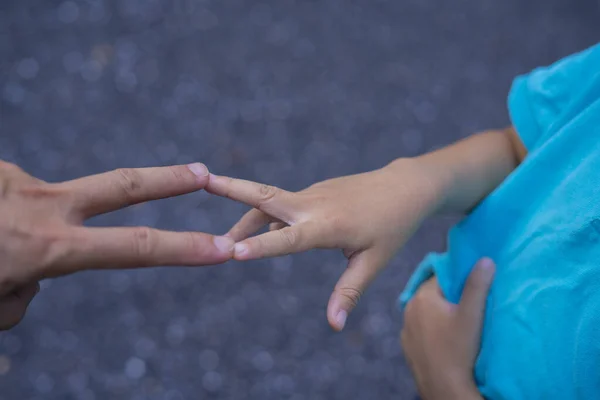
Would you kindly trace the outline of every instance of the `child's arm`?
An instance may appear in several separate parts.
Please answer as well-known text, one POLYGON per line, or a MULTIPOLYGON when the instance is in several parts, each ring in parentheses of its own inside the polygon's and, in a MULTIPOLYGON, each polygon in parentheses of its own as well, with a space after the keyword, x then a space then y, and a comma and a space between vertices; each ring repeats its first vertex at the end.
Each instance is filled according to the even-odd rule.
POLYGON ((206 191, 244 202, 253 207, 227 234, 237 242, 234 256, 238 261, 277 256, 319 248, 340 248, 349 260, 348 267, 336 285, 328 306, 328 320, 334 329, 341 330, 344 326, 348 313, 353 309, 368 285, 427 217, 435 213, 452 211, 467 212, 496 187, 518 165, 525 151, 511 128, 479 134, 448 147, 416 158, 401 158, 381 169, 366 173, 327 180, 296 193, 289 192, 270 186, 242 180, 211 175, 206 191), (250 237, 270 222, 272 232, 250 237))
POLYGON ((422 285, 415 296, 406 306, 401 341, 406 358, 422 398, 426 400, 483 400, 473 379, 473 369, 480 347, 482 327, 487 297, 495 269, 494 263, 489 259, 481 259, 468 277, 459 305, 451 304, 445 299, 435 277, 422 285))
POLYGON ((434 209, 438 212, 454 212, 465 213, 469 211, 481 200, 501 183, 520 163, 524 158, 527 152, 513 127, 502 130, 493 130, 475 135, 442 149, 416 158, 417 161, 427 173, 431 180, 435 189, 438 203, 434 209))

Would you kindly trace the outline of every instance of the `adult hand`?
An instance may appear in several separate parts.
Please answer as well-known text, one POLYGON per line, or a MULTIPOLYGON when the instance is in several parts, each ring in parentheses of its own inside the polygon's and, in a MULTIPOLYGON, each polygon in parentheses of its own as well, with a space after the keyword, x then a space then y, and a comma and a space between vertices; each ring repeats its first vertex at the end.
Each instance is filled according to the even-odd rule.
POLYGON ((404 315, 404 324, 401 334, 401 343, 421 396, 426 400, 469 400, 482 399, 474 382, 473 369, 480 347, 482 326, 488 292, 496 269, 491 259, 483 259, 478 262, 467 281, 459 305, 446 301, 435 277, 424 283, 411 301, 407 304, 404 315))
POLYGON ((29 175, 15 165, 0 161, 0 328, 7 328, 20 320, 26 306, 36 292, 37 280, 48 277, 55 277, 89 269, 118 269, 167 265, 205 265, 225 262, 232 257, 234 242, 229 238, 193 232, 169 232, 143 227, 119 228, 91 228, 81 226, 90 217, 143 202, 192 192, 204 188, 208 181, 208 170, 201 164, 156 168, 124 169, 61 183, 46 183, 29 175))
POLYGON ((24 316, 28 306, 35 296, 39 291, 39 284, 36 282, 21 287, 6 295, 0 296, 0 331, 9 329, 18 324, 24 316))
POLYGON ((434 208, 436 195, 419 165, 412 160, 400 160, 382 169, 366 173, 333 179, 321 182, 299 192, 294 193, 263 184, 212 175, 206 191, 243 202, 253 207, 227 234, 237 242, 234 256, 238 261, 289 254, 316 248, 340 248, 349 260, 348 267, 336 285, 329 302, 327 314, 330 325, 337 330, 343 329, 348 315, 370 283, 434 208), (271 232, 253 237, 249 236, 271 222, 271 232))

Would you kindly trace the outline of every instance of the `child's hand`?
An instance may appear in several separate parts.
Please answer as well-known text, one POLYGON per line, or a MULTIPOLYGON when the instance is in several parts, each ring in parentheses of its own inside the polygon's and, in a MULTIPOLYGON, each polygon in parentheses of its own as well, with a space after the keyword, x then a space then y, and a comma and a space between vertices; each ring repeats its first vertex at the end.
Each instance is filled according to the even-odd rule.
POLYGON ((415 296, 406 306, 403 329, 401 333, 401 340, 407 360, 412 371, 420 393, 425 400, 433 400, 442 399, 447 400, 458 399, 463 400, 482 399, 473 380, 473 367, 480 348, 481 331, 487 296, 493 278, 495 267, 490 259, 483 259, 478 262, 465 285, 460 303, 457 305, 447 302, 442 293, 435 277, 424 283, 415 296))
POLYGON ((237 243, 235 249, 235 260, 245 260, 277 256, 304 251, 315 248, 341 248, 349 261, 348 267, 336 286, 329 302, 327 315, 330 325, 337 330, 343 329, 348 313, 353 309, 370 282, 418 227, 422 220, 432 212, 437 198, 434 187, 426 178, 417 163, 412 160, 401 159, 382 169, 371 172, 323 181, 295 194, 271 186, 230 178, 211 175, 206 191, 246 203, 253 207, 228 233, 237 243), (249 237, 270 222, 271 232, 253 237, 249 237))

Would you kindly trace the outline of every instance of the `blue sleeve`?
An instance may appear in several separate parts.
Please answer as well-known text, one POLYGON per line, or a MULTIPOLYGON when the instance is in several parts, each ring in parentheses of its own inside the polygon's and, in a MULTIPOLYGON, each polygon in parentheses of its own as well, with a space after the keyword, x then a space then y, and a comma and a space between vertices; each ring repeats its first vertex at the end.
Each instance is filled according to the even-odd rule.
POLYGON ((592 82, 600 79, 600 43, 583 51, 567 57, 547 67, 537 68, 530 73, 516 78, 513 83, 508 99, 508 107, 512 123, 528 151, 532 151, 547 140, 555 130, 557 122, 561 120, 563 115, 568 112, 580 102, 581 98, 586 96, 587 91, 592 82))

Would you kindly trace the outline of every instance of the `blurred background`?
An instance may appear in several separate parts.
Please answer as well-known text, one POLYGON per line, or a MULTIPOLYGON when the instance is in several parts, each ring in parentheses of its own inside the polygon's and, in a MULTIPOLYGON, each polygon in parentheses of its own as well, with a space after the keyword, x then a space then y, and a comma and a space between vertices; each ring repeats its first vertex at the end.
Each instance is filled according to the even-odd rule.
MULTIPOLYGON (((53 182, 122 167, 141 167, 203 161, 215 172, 299 190, 321 179, 378 168, 398 157, 411 156, 443 146, 476 131, 508 124, 505 100, 513 77, 593 44, 600 36, 600 2, 588 0, 462 1, 406 0, 270 0, 1 0, 0 5, 0 159, 15 162, 35 176, 53 182)), ((289 257, 209 268, 87 273, 46 282, 21 326, 0 336, 0 400, 209 399, 414 399, 415 392, 397 340, 402 321, 394 303, 413 268, 427 251, 443 249, 450 217, 429 220, 366 294, 342 334, 334 334, 327 326, 324 310, 332 288, 346 264, 338 252, 312 252, 289 257)), ((223 234, 247 209, 242 205, 200 193, 135 207, 93 220, 92 225, 147 225, 176 230, 196 230, 223 234)))

